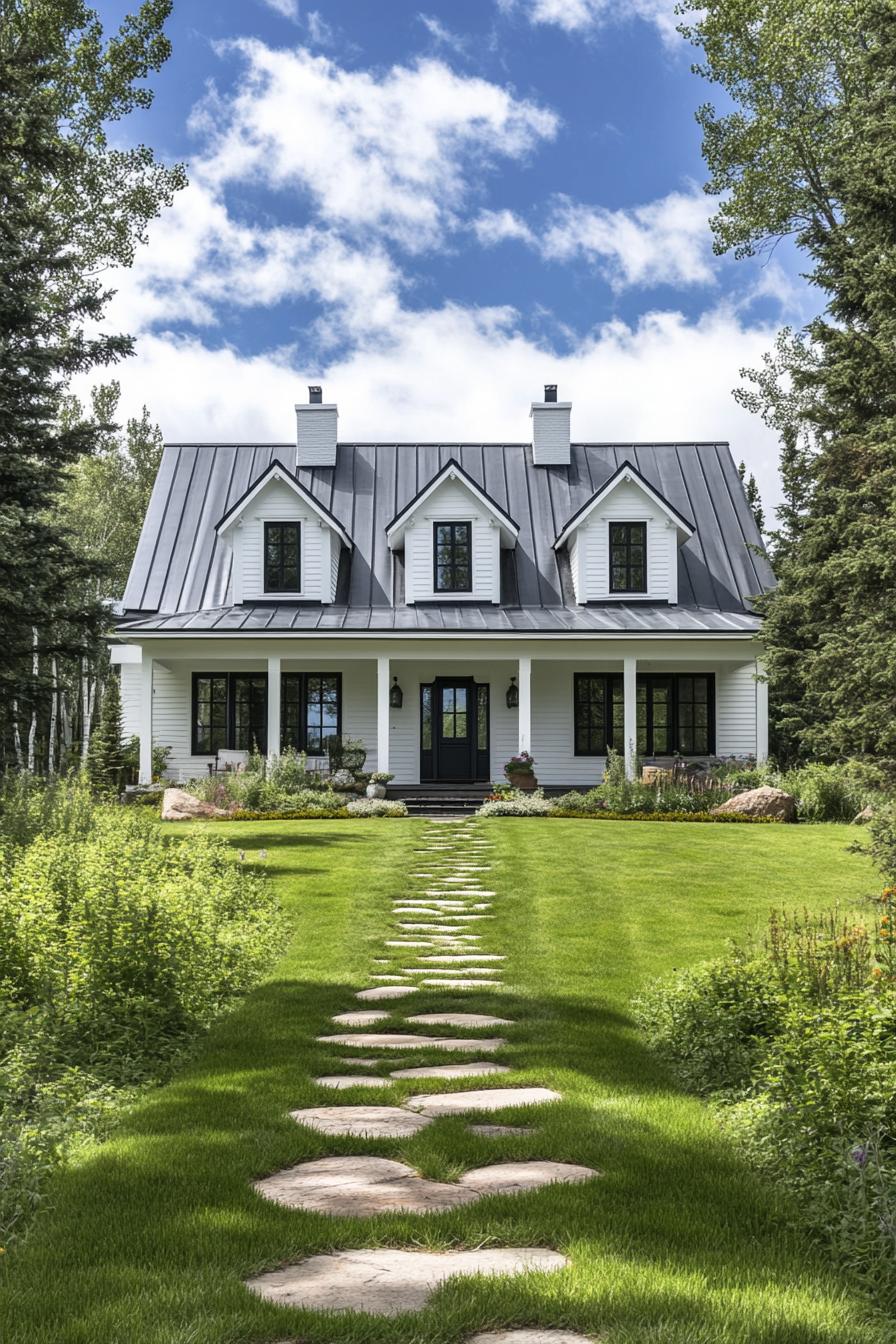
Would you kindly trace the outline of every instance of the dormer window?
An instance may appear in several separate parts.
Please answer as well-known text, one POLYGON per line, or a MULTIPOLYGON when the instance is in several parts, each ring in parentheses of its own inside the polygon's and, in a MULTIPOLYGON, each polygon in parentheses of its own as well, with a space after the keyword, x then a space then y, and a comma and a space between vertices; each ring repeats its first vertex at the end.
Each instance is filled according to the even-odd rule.
POLYGON ((471 522, 435 522, 434 527, 434 591, 438 593, 467 592, 472 591, 471 522))
POLYGON ((264 527, 264 588, 266 593, 299 593, 301 589, 301 524, 297 522, 265 522, 264 527))
POLYGON ((647 522, 611 522, 609 527, 610 565, 610 591, 615 594, 626 593, 644 593, 648 592, 647 577, 647 522))

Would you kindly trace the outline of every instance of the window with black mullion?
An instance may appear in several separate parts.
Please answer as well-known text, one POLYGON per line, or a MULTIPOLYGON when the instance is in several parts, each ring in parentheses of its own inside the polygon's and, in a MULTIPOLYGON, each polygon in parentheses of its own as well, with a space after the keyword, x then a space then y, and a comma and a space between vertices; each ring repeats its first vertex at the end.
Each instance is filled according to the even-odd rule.
POLYGON ((341 678, 339 674, 284 673, 282 677, 281 717, 282 721, 282 745, 317 756, 327 754, 327 738, 341 733, 341 678))
POLYGON ((610 591, 616 593, 642 593, 647 591, 646 566, 646 522, 610 522, 610 591))
POLYGON ((301 591, 300 526, 298 522, 275 523, 267 522, 264 526, 264 554, 265 592, 297 593, 301 591))
POLYGON ((215 755, 222 749, 267 751, 267 676, 263 674, 221 673, 196 673, 193 677, 193 713, 192 754, 197 755, 215 755))
POLYGON ((439 592, 471 592, 471 524, 467 522, 434 523, 434 591, 439 592))

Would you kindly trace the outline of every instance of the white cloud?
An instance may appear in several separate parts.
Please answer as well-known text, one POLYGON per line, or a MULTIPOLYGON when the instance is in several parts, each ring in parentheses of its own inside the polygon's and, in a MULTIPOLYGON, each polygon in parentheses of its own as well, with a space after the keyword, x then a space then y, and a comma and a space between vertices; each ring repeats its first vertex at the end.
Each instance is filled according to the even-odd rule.
POLYGON ((502 209, 497 211, 485 210, 481 211, 472 223, 473 230, 479 242, 484 246, 494 246, 500 243, 511 240, 522 241, 534 247, 538 242, 529 226, 509 209, 502 209))
POLYGON ((369 333, 339 356, 302 368, 293 349, 279 349, 252 356, 163 333, 143 336, 136 357, 121 367, 125 415, 147 403, 170 439, 289 440, 295 431, 292 407, 308 381, 319 379, 340 408, 340 437, 345 439, 523 441, 529 437, 528 405, 545 382, 556 382, 573 403, 573 432, 576 439, 632 441, 731 439, 733 452, 756 474, 767 505, 778 499, 775 440, 758 419, 739 409, 731 395, 742 367, 756 365, 775 337, 773 326, 748 326, 729 308, 719 307, 693 323, 677 312, 652 312, 634 325, 607 323, 563 353, 535 342, 522 333, 517 314, 510 308, 481 309, 449 305, 426 311, 400 310, 387 333, 369 333))
POLYGON ((547 259, 565 261, 581 258, 598 264, 614 288, 656 284, 692 285, 713 283, 711 236, 708 221, 710 210, 705 196, 696 188, 688 192, 673 192, 664 197, 631 209, 611 210, 579 204, 566 197, 558 197, 550 225, 540 240, 540 250, 547 259))
POLYGON ((436 46, 447 48, 462 56, 467 55, 471 44, 469 39, 453 32, 438 17, 420 12, 417 16, 418 20, 425 28, 436 46))
POLYGON ((310 40, 316 45, 331 45, 334 40, 334 31, 332 27, 316 9, 308 12, 306 21, 310 40))
POLYGON ((652 23, 659 31, 664 41, 671 45, 681 40, 676 27, 679 20, 675 13, 676 0, 497 0, 499 10, 506 14, 521 8, 531 25, 554 25, 568 33, 588 33, 607 23, 638 19, 652 23))
POLYGON ((559 123, 555 113, 484 79, 458 75, 442 62, 428 59, 413 66, 395 66, 382 75, 342 69, 329 59, 302 50, 276 51, 253 39, 228 45, 242 56, 247 67, 235 94, 226 101, 212 94, 193 118, 192 127, 206 136, 209 145, 203 170, 210 183, 262 182, 276 189, 298 188, 307 194, 319 219, 342 229, 380 233, 412 252, 438 246, 459 223, 458 213, 484 174, 498 158, 522 159, 541 142, 554 136, 559 123))
POLYGON ((262 0, 268 7, 285 18, 294 21, 298 21, 299 15, 299 7, 298 0, 262 0))

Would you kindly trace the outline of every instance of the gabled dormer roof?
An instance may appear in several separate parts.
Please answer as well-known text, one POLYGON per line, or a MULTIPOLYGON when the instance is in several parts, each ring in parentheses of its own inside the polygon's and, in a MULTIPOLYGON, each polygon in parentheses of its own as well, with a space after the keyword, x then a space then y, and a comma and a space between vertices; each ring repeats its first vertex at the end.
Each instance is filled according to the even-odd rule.
POLYGON ((483 488, 467 474, 456 460, 452 458, 445 465, 389 523, 386 530, 388 544, 391 549, 400 549, 404 538, 404 531, 413 514, 446 482, 454 481, 466 489, 490 516, 501 530, 502 544, 509 549, 515 546, 520 530, 519 526, 483 488))
POLYGON ((233 526, 256 497, 273 481, 279 481, 293 491, 299 500, 333 530, 348 549, 353 549, 352 539, 337 518, 314 497, 280 461, 274 461, 249 487, 244 493, 228 510, 215 526, 215 531, 219 536, 233 526))
POLYGON ((686 541, 695 531, 694 526, 653 487, 629 461, 625 460, 601 488, 590 497, 568 520, 552 545, 555 550, 562 548, 573 534, 587 519, 596 508, 607 499, 619 485, 627 482, 635 484, 665 515, 678 531, 680 543, 686 541))

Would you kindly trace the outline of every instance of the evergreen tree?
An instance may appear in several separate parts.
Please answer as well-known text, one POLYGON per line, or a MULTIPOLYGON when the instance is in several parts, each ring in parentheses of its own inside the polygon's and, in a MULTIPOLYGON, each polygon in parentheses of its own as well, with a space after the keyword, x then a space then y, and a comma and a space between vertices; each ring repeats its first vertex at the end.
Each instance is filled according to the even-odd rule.
POLYGON ((161 31, 171 0, 146 0, 107 43, 95 13, 78 0, 0 0, 0 462, 0 751, 17 737, 13 706, 33 717, 54 658, 76 655, 95 640, 103 615, 90 595, 95 567, 81 552, 60 520, 57 505, 70 468, 95 448, 102 431, 95 421, 61 416, 66 387, 71 377, 125 357, 132 347, 129 337, 101 333, 100 325, 108 296, 96 276, 102 268, 129 263, 148 223, 183 182, 182 170, 159 166, 148 149, 122 150, 108 146, 106 126, 152 100, 142 81, 168 57, 168 43, 161 31))
POLYGON ((747 474, 745 461, 741 461, 738 467, 739 477, 744 487, 745 495, 754 517, 759 532, 763 533, 765 529, 765 517, 758 485, 753 473, 747 474))
POLYGON ((92 735, 87 760, 87 773, 92 787, 97 794, 116 794, 121 789, 125 764, 123 745, 123 725, 119 681, 118 675, 114 671, 108 676, 104 689, 99 721, 92 735))
POLYGON ((748 256, 792 236, 809 261, 808 277, 825 299, 827 309, 796 336, 786 332, 742 399, 765 416, 781 435, 785 499, 770 543, 780 586, 762 603, 779 742, 785 751, 834 758, 852 753, 896 759, 896 153, 896 8, 887 0, 795 0, 786 6, 755 0, 684 0, 684 9, 704 12, 686 32, 705 49, 703 73, 726 88, 736 108, 719 116, 709 105, 700 111, 711 192, 725 195, 714 221, 717 250, 748 256))

